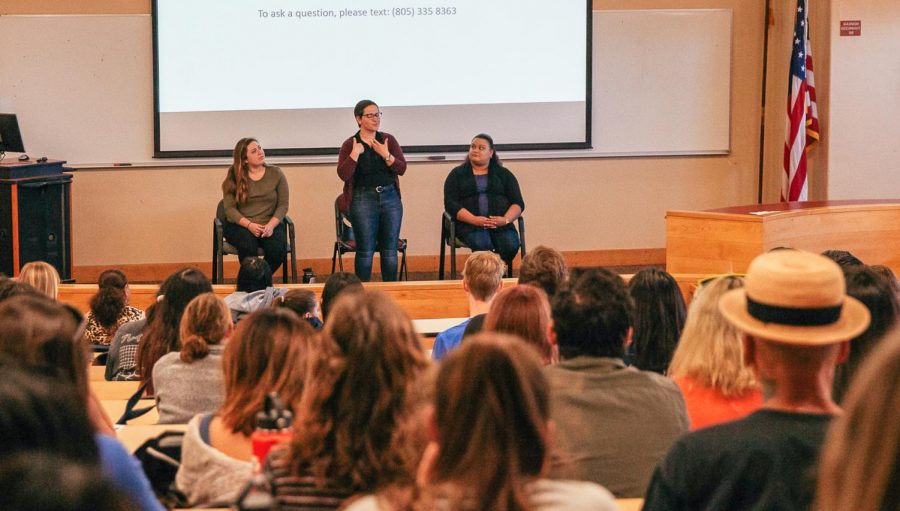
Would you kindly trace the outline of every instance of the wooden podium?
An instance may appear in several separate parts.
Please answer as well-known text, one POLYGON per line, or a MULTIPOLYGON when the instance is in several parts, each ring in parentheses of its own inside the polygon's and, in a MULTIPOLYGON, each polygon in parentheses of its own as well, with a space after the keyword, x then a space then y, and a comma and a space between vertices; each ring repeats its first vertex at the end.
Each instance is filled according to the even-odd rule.
POLYGON ((71 226, 71 175, 64 173, 63 160, 48 160, 40 163, 34 160, 20 161, 16 159, 0 160, 0 272, 9 276, 16 276, 25 263, 38 260, 45 261, 55 267, 63 281, 71 279, 72 259, 71 226))
POLYGON ((668 211, 666 217, 666 269, 671 273, 713 273, 745 272, 751 260, 761 253, 780 246, 796 248, 818 253, 830 249, 848 250, 868 264, 884 264, 900 275, 900 199, 797 202, 742 206, 702 211, 668 211))

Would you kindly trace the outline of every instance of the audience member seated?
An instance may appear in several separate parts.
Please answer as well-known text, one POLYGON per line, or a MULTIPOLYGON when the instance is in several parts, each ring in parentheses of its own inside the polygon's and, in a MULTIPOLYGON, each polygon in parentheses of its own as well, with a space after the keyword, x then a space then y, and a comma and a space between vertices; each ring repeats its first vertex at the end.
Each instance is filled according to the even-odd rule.
POLYGON ((31 285, 12 279, 0 275, 0 303, 14 296, 20 295, 43 296, 47 296, 35 289, 31 285))
POLYGON ((279 297, 273 302, 273 307, 283 307, 291 310, 296 313, 299 317, 307 321, 317 331, 321 330, 323 326, 319 304, 315 293, 309 290, 303 289, 292 289, 279 297))
POLYGON ((432 352, 432 359, 439 360, 444 357, 447 353, 458 345, 466 334, 466 330, 470 322, 477 317, 477 322, 481 325, 490 307, 492 301, 502 286, 506 265, 498 255, 491 252, 474 252, 467 258, 463 271, 463 278, 462 285, 467 295, 470 319, 464 321, 459 324, 441 332, 436 336, 432 352))
POLYGON ((856 266, 864 266, 864 263, 850 252, 846 250, 827 250, 820 254, 830 259, 839 265, 843 269, 856 266))
POLYGON ((127 277, 121 270, 111 269, 101 273, 98 279, 98 292, 91 298, 89 311, 86 316, 87 324, 84 336, 87 342, 97 345, 109 345, 119 327, 126 323, 139 320, 144 318, 144 311, 128 305, 130 294, 127 277))
POLYGON ((551 300, 557 290, 568 278, 568 269, 565 259, 561 253, 552 248, 541 245, 529 251, 522 260, 519 272, 518 284, 530 284, 542 288, 551 300))
MULTIPOLYGON (((150 345, 145 345, 140 341, 153 325, 155 339, 163 341, 174 336, 175 343, 161 342, 157 349, 162 349, 155 358, 151 356, 153 364, 160 357, 170 351, 174 351, 177 345, 179 324, 184 307, 197 295, 212 291, 211 284, 204 274, 195 268, 186 268, 173 273, 161 284, 157 294, 157 301, 148 308, 144 319, 128 323, 119 328, 110 346, 106 364, 105 379, 110 380, 135 380, 140 378, 138 360, 139 348, 149 349, 150 345)), ((142 364, 148 369, 147 378, 152 378, 152 364, 142 364)))
POLYGON ((552 442, 553 429, 549 411, 548 383, 541 370, 542 363, 533 351, 518 348, 519 340, 499 334, 481 334, 470 339, 447 357, 441 365, 438 378, 434 413, 428 429, 432 438, 418 470, 418 490, 412 493, 412 504, 394 503, 390 493, 364 497, 349 506, 347 511, 367 511, 403 509, 554 510, 618 510, 612 494, 591 482, 550 480, 542 477, 552 442))
POLYGON ((755 372, 765 391, 763 408, 743 419, 693 432, 679 439, 656 470, 645 498, 644 510, 748 510, 768 509, 805 510, 811 505, 815 489, 815 470, 828 425, 840 409, 830 396, 835 365, 846 359, 849 351, 848 341, 863 332, 869 324, 869 314, 864 305, 845 293, 844 279, 839 265, 822 256, 802 251, 779 251, 759 255, 749 265, 744 288, 730 291, 720 299, 719 306, 724 316, 742 332, 745 361, 755 372))
MULTIPOLYGON (((177 272, 167 280, 154 312, 137 340, 136 357, 134 361, 138 376, 142 384, 147 384, 147 395, 153 395, 152 376, 153 365, 164 355, 177 350, 180 345, 180 324, 185 307, 194 298, 203 293, 212 292, 212 286, 207 277, 198 269, 190 268, 177 272)), ((120 345, 120 367, 126 365, 126 357, 121 357, 121 350, 127 350, 128 346, 120 345)))
POLYGON ((0 509, 19 511, 133 511, 135 507, 125 494, 114 487, 107 479, 100 476, 100 471, 94 465, 62 459, 55 453, 37 451, 5 457, 0 469, 0 509))
POLYGON ((573 274, 557 293, 552 303, 553 329, 561 360, 559 364, 546 367, 552 399, 551 409, 557 429, 558 453, 551 459, 550 478, 594 481, 607 488, 618 498, 635 498, 643 495, 655 466, 677 438, 688 430, 689 423, 682 395, 675 383, 661 375, 624 365, 623 357, 631 338, 631 323, 634 306, 623 279, 607 269, 590 269, 573 274))
POLYGON ((633 342, 630 349, 630 360, 626 360, 639 369, 656 372, 665 375, 676 347, 684 325, 686 314, 686 306, 677 282, 669 273, 653 267, 643 269, 634 275, 627 286, 635 305, 633 324, 633 342))
POLYGON ((0 304, 0 357, 8 357, 9 363, 37 373, 30 375, 16 372, 12 367, 3 367, 0 382, 0 449, 0 458, 6 459, 5 455, 26 446, 48 450, 55 455, 77 460, 98 459, 102 474, 119 490, 126 494, 142 510, 162 510, 139 464, 114 437, 112 425, 95 396, 89 390, 87 379, 89 355, 82 340, 81 315, 75 308, 59 304, 43 296, 16 296, 0 304))
POLYGON ((154 365, 152 374, 160 423, 187 423, 194 415, 215 411, 223 404, 225 393, 221 358, 224 345, 233 328, 229 310, 225 303, 213 293, 204 293, 191 300, 185 309, 180 326, 180 351, 166 354, 154 365))
POLYGON ((687 316, 686 323, 667 374, 674 380, 683 393, 692 430, 703 428, 741 418, 758 409, 762 404, 762 394, 752 370, 744 364, 741 337, 736 328, 723 317, 718 308, 719 299, 725 292, 744 286, 742 277, 728 275, 717 278, 701 286, 694 295, 687 316))
POLYGON ((225 346, 222 361, 225 386, 225 403, 214 413, 196 415, 189 423, 183 442, 181 464, 176 477, 176 487, 185 494, 192 505, 232 502, 250 477, 253 466, 251 435, 255 428, 256 414, 264 410, 265 395, 274 391, 289 407, 301 395, 306 361, 315 334, 310 326, 288 311, 276 309, 264 309, 248 315, 239 325, 225 346))
POLYGON ((305 509, 338 509, 349 496, 375 491, 392 484, 410 485, 424 446, 411 440, 420 436, 411 425, 415 423, 411 396, 428 364, 418 336, 406 313, 383 293, 365 291, 342 295, 334 305, 319 342, 319 348, 311 353, 302 397, 297 412, 293 438, 288 448, 274 449, 267 462, 266 472, 282 511, 305 509))
POLYGON ((525 207, 518 182, 514 174, 502 165, 494 147, 493 139, 488 135, 481 133, 472 139, 466 161, 451 171, 444 182, 444 209, 457 223, 455 235, 474 251, 496 251, 509 268, 520 247, 519 234, 511 224, 522 214, 525 207))
POLYGON ((898 312, 898 297, 887 280, 871 268, 864 266, 851 266, 844 269, 848 296, 854 297, 865 305, 871 316, 871 322, 867 330, 850 342, 850 353, 846 362, 837 366, 833 386, 833 397, 836 403, 841 404, 856 372, 863 361, 887 332, 892 329, 897 322, 898 312))
POLYGON ((846 397, 844 412, 837 417, 829 430, 822 455, 815 509, 819 511, 872 511, 895 510, 900 502, 900 395, 900 337, 895 331, 880 344, 862 366, 846 397))
POLYGON ((527 285, 515 285, 517 286, 500 291, 492 302, 485 320, 483 331, 511 334, 524 341, 534 348, 545 365, 552 364, 558 362, 558 349, 550 342, 550 332, 552 320, 549 302, 543 290, 539 287, 527 285))
POLYGON ((232 321, 236 324, 246 315, 262 308, 270 307, 276 298, 286 293, 287 289, 273 287, 273 280, 272 271, 268 263, 263 259, 255 257, 244 258, 239 269, 236 284, 236 291, 225 297, 224 301, 231 311, 232 321))
POLYGON ((43 261, 33 261, 22 266, 18 277, 19 281, 30 285, 35 289, 54 300, 58 300, 60 278, 56 269, 51 265, 43 261))
POLYGON ((351 292, 362 291, 364 288, 361 280, 355 274, 347 272, 338 272, 329 276, 324 285, 322 295, 321 312, 322 310, 323 321, 327 321, 328 316, 331 305, 343 291, 351 292))

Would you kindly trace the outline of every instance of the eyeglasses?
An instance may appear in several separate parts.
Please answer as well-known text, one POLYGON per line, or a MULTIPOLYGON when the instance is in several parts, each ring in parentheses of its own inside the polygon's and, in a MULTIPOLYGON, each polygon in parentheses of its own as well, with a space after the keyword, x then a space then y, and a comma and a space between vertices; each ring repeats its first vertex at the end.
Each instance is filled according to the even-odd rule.
POLYGON ((361 116, 371 120, 377 118, 379 118, 383 116, 383 112, 378 112, 376 113, 372 113, 364 114, 361 116))

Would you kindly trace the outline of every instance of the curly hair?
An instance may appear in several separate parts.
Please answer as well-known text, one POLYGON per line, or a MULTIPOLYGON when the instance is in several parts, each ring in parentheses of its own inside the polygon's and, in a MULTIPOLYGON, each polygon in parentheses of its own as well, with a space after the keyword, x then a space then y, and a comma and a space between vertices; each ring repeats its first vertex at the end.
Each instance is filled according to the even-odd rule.
POLYGON ((428 365, 419 337, 405 312, 388 297, 380 292, 363 291, 343 294, 338 298, 330 315, 333 319, 326 323, 319 348, 310 357, 304 391, 297 414, 299 418, 288 456, 288 463, 294 474, 311 473, 319 485, 334 485, 350 488, 357 492, 373 491, 390 483, 411 483, 415 465, 420 454, 408 439, 414 435, 411 430, 411 396, 419 378, 428 365))
POLYGON ((101 273, 98 279, 98 292, 91 298, 90 309, 98 324, 103 327, 108 328, 115 326, 123 309, 127 304, 126 287, 128 283, 127 276, 119 269, 110 269, 101 273))
POLYGON ((575 272, 559 290, 552 300, 552 308, 554 327, 561 357, 565 359, 583 355, 598 357, 608 357, 623 358, 628 331, 632 324, 634 303, 621 277, 605 268, 597 268, 575 272))

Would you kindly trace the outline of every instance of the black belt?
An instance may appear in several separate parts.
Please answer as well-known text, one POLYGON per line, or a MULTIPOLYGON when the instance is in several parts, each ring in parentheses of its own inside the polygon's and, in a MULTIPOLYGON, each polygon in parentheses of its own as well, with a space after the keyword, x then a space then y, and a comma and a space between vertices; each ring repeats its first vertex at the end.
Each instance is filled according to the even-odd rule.
POLYGON ((393 183, 388 185, 382 185, 371 187, 354 187, 354 191, 373 191, 379 193, 393 189, 395 186, 393 183))

